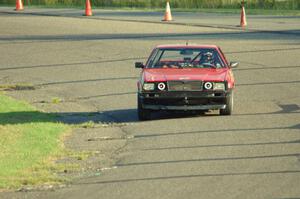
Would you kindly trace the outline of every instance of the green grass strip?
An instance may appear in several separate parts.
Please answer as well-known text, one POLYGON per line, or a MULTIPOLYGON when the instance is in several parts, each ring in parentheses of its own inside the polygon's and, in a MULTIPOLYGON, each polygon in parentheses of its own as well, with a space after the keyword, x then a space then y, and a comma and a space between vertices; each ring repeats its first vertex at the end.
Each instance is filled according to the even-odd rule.
POLYGON ((56 115, 40 112, 30 105, 0 94, 0 167, 0 189, 6 189, 19 187, 23 185, 35 185, 45 183, 55 184, 61 180, 54 176, 51 170, 55 167, 54 165, 53 158, 61 156, 64 152, 64 148, 62 142, 63 135, 70 131, 71 127, 56 121, 56 115))

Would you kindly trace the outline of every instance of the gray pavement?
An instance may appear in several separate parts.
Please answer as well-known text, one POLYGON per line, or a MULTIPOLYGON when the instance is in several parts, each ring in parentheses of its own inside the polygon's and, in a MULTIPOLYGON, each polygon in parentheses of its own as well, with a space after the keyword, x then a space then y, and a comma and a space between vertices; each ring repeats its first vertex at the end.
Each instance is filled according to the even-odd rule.
POLYGON ((67 146, 77 149, 101 150, 106 158, 98 155, 92 163, 95 169, 109 167, 113 169, 103 171, 100 176, 96 175, 82 176, 76 179, 66 188, 49 191, 39 191, 0 193, 0 198, 245 198, 270 198, 283 199, 300 197, 300 119, 300 65, 299 56, 300 50, 299 17, 248 16, 249 30, 242 30, 236 27, 239 21, 238 16, 191 13, 174 13, 175 20, 183 24, 160 23, 161 13, 149 12, 145 13, 137 12, 96 10, 92 18, 82 17, 79 10, 42 10, 34 9, 16 13, 7 8, 0 8, 0 84, 33 84, 36 90, 13 91, 6 93, 16 98, 28 101, 44 111, 60 113, 66 123, 77 124, 91 120, 100 125, 93 129, 81 129, 65 142, 67 146), (152 121, 138 123, 136 113, 136 83, 139 73, 134 67, 134 61, 145 61, 152 48, 159 44, 171 44, 184 43, 188 40, 191 43, 220 45, 229 60, 240 62, 240 67, 234 70, 237 83, 235 94, 235 111, 231 117, 219 116, 214 112, 201 116, 182 114, 173 115, 161 113, 156 115, 152 121), (62 99, 62 103, 56 104, 50 102, 55 97, 62 99), (105 140, 97 139, 102 136, 110 136, 118 139, 105 140), (95 139, 89 143, 85 134, 95 139))
MULTIPOLYGON (((224 14, 193 12, 172 12, 173 21, 168 23, 175 24, 186 24, 196 26, 206 26, 210 27, 235 29, 239 27, 240 21, 240 14, 224 14)), ((279 31, 294 31, 294 30, 299 32, 300 22, 300 16, 281 16, 247 15, 246 13, 247 23, 248 23, 247 30, 256 30, 279 31)), ((93 9, 93 16, 87 17, 90 19, 115 20, 149 22, 160 23, 163 18, 164 13, 155 11, 135 11, 113 10, 93 9)), ((25 8, 24 13, 35 15, 54 16, 85 18, 84 14, 84 10, 76 9, 38 9, 28 7, 30 8, 25 8)), ((0 12, 11 13, 17 13, 10 7, 0 7, 0 12)))

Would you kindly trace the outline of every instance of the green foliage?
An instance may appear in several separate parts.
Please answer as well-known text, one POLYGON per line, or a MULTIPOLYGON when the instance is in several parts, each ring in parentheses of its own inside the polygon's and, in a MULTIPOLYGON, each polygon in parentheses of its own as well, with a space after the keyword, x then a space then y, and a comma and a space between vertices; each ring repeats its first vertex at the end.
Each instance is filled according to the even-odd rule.
POLYGON ((54 104, 58 104, 62 102, 63 101, 59 98, 55 97, 56 98, 52 98, 52 103, 54 104))
MULTIPOLYGON (((194 9, 201 8, 239 8, 240 6, 241 0, 170 0, 170 3, 173 8, 190 8, 194 9)), ((133 8, 131 7, 144 8, 161 8, 165 7, 166 0, 91 0, 92 6, 103 7, 126 7, 133 8)), ((248 8, 271 9, 287 9, 300 10, 300 0, 246 0, 246 5, 248 8)), ((58 6, 84 6, 85 0, 23 0, 25 5, 35 5, 58 6)), ((16 0, 1 0, 0 4, 5 5, 9 4, 14 5, 16 0)))

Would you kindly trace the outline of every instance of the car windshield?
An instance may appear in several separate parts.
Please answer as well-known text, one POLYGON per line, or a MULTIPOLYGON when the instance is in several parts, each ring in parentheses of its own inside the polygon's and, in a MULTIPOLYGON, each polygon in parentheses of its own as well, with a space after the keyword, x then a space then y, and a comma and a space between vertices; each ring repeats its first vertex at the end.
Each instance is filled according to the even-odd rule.
POLYGON ((221 68, 226 67, 222 60, 217 50, 213 49, 203 49, 205 48, 199 49, 181 48, 179 49, 159 49, 150 57, 147 68, 221 68))

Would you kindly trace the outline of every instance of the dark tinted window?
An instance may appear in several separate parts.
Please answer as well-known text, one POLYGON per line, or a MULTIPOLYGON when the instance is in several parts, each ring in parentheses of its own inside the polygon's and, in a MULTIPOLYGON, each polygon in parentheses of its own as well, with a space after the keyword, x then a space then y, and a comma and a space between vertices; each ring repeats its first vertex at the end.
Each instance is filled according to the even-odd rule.
POLYGON ((217 50, 213 49, 196 49, 182 48, 180 49, 158 49, 154 55, 150 59, 147 68, 212 68, 210 67, 217 68, 221 68, 226 67, 222 60, 217 50))

